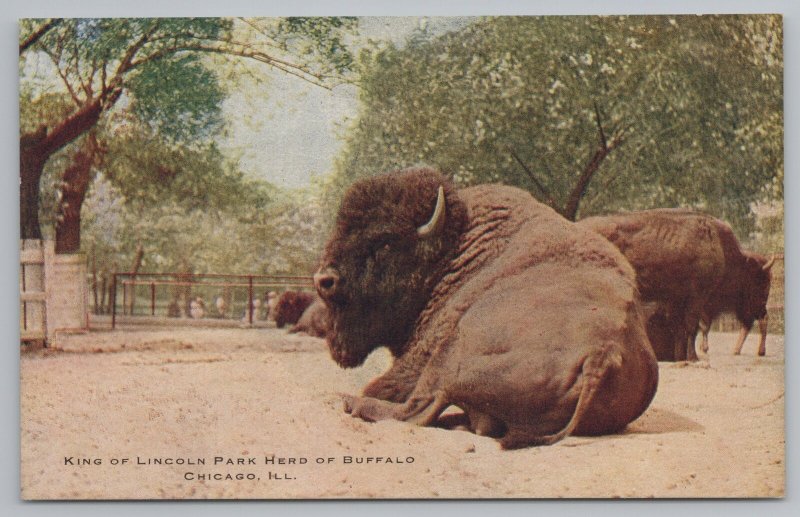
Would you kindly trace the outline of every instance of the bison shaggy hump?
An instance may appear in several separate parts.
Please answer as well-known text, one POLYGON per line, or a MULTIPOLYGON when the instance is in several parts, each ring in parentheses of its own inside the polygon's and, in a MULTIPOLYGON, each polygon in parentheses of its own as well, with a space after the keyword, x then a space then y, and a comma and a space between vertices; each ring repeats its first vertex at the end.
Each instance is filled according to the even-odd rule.
POLYGON ((328 307, 331 324, 327 339, 332 356, 343 367, 359 365, 375 347, 387 346, 395 357, 392 367, 365 387, 362 397, 345 396, 345 410, 365 420, 395 419, 430 426, 450 404, 463 409, 474 432, 499 437, 504 448, 553 443, 572 433, 594 435, 619 431, 645 411, 656 391, 658 367, 641 321, 633 270, 615 247, 595 233, 578 228, 519 189, 500 186, 478 186, 457 191, 442 174, 428 169, 413 169, 361 180, 346 193, 333 233, 323 253, 314 285, 328 307))
POLYGON ((309 293, 300 291, 286 291, 279 296, 275 310, 275 320, 277 328, 281 328, 287 324, 296 324, 304 312, 312 303, 314 299, 313 295, 309 293))

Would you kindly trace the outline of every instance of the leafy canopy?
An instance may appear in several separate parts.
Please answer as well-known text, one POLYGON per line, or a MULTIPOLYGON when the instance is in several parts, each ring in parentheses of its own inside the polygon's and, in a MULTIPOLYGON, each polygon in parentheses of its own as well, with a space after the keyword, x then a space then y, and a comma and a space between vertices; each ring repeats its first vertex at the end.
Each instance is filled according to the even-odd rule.
POLYGON ((579 216, 620 210, 669 206, 695 206, 732 222, 745 237, 752 228, 751 203, 782 195, 782 34, 779 16, 668 16, 572 17, 501 17, 481 19, 459 31, 436 38, 415 37, 402 49, 391 45, 366 50, 359 58, 363 68, 360 114, 337 165, 338 192, 358 177, 422 163, 440 167, 463 185, 496 181, 524 188, 543 201, 561 210, 602 140, 620 138, 622 143, 606 156, 582 194, 579 216))

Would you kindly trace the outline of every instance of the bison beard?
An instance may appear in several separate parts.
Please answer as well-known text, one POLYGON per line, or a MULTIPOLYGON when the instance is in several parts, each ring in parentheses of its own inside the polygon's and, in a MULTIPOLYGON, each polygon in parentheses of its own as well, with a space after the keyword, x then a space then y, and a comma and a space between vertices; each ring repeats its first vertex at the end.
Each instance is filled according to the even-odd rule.
POLYGON ((345 411, 366 420, 396 419, 423 425, 432 425, 450 404, 463 409, 475 433, 500 437, 503 448, 551 444, 573 433, 593 435, 619 431, 645 411, 656 391, 658 366, 644 332, 632 269, 615 247, 595 233, 580 229, 516 188, 483 186, 456 191, 444 176, 429 169, 414 169, 371 178, 356 183, 344 197, 334 232, 326 246, 315 281, 319 295, 329 308, 332 327, 327 337, 332 357, 343 367, 360 365, 373 349, 387 345, 396 359, 388 372, 369 383, 361 397, 345 396, 345 411))

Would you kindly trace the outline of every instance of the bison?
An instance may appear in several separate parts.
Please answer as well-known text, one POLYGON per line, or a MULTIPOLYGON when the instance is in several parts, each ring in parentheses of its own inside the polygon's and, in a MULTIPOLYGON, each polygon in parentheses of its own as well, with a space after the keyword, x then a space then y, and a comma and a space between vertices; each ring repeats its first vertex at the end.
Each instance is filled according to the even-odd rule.
POLYGON ((330 326, 328 310, 322 299, 316 298, 309 307, 305 310, 300 318, 290 331, 290 333, 305 333, 311 336, 323 338, 325 337, 330 326))
POLYGON ((286 291, 280 295, 275 306, 275 310, 274 319, 277 327, 282 328, 287 324, 296 324, 305 310, 310 306, 314 299, 313 295, 309 293, 301 291, 286 291))
MULTIPOLYGON (((636 271, 638 288, 643 301, 656 303, 658 307, 657 321, 648 322, 649 335, 659 360, 697 360, 694 344, 697 330, 724 312, 733 312, 743 326, 736 348, 737 353, 755 320, 766 318, 766 305, 771 279, 770 269, 773 262, 743 251, 729 225, 711 216, 686 209, 656 209, 605 216, 590 217, 577 222, 579 226, 598 232, 618 247, 636 271)), ((762 324, 762 345, 765 339, 766 325, 762 324)))
MULTIPOLYGON (((771 285, 771 269, 775 262, 775 257, 767 258, 762 255, 750 252, 743 252, 748 262, 753 266, 750 273, 755 281, 749 286, 750 294, 755 299, 751 300, 755 307, 752 312, 758 321, 760 334, 760 339, 757 351, 758 356, 764 356, 766 352, 766 340, 768 324, 767 302, 771 285)), ((711 302, 704 309, 699 322, 699 329, 702 334, 701 351, 708 353, 708 335, 712 322, 721 314, 727 312, 736 312, 736 306, 738 301, 737 297, 712 297, 711 302)), ((740 354, 746 338, 752 326, 752 321, 749 326, 745 320, 739 319, 742 326, 733 351, 735 355, 740 354)))
POLYGON ((440 414, 452 404, 463 410, 474 433, 496 437, 504 449, 554 443, 572 434, 595 435, 618 432, 644 412, 656 392, 659 370, 641 320, 633 270, 617 249, 599 235, 574 225, 520 189, 490 184, 457 190, 443 174, 430 169, 413 169, 367 178, 353 184, 344 196, 332 234, 324 249, 319 269, 314 278, 316 289, 329 310, 331 326, 326 339, 333 359, 342 367, 358 367, 376 347, 386 346, 395 358, 389 371, 367 384, 361 396, 344 395, 345 412, 368 421, 395 419, 425 426, 435 424, 440 414))

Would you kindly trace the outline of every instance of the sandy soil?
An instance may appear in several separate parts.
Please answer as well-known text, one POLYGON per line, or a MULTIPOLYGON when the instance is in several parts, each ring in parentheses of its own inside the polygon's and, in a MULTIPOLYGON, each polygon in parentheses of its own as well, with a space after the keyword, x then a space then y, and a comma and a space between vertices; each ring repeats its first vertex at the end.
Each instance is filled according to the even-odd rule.
POLYGON ((365 423, 344 413, 337 392, 355 393, 389 364, 388 353, 375 353, 361 369, 341 370, 330 360, 322 340, 290 335, 275 329, 196 329, 116 331, 59 337, 54 350, 23 352, 21 359, 21 491, 24 499, 299 498, 371 498, 688 497, 782 497, 785 485, 784 394, 784 337, 769 336, 766 358, 755 357, 756 338, 751 335, 741 356, 730 355, 736 334, 711 334, 711 356, 698 363, 660 363, 660 387, 648 411, 622 434, 595 438, 573 437, 551 446, 503 452, 496 441, 463 431, 418 427, 398 422, 365 423))

